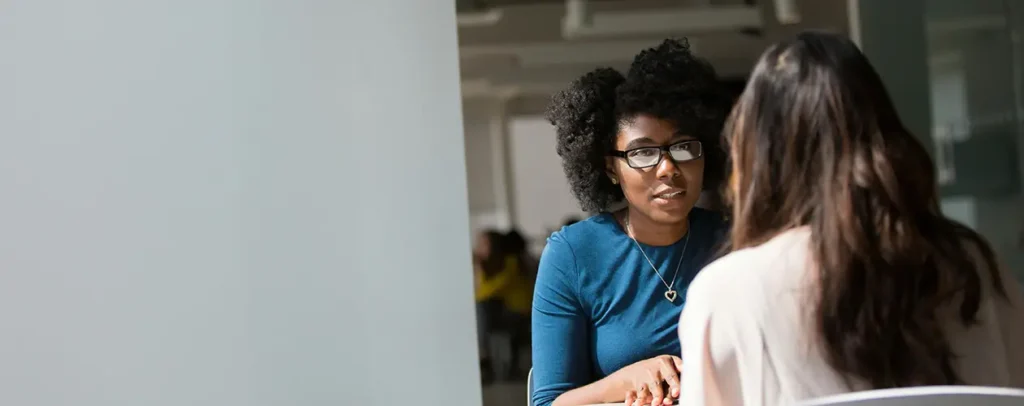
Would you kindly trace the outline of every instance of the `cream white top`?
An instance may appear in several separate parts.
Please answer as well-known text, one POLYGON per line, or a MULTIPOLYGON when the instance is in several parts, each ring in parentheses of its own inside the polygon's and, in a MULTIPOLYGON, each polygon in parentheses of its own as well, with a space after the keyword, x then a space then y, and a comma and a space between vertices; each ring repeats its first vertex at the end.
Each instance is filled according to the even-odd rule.
MULTIPOLYGON (((759 246, 734 252, 714 262, 701 271, 689 287, 679 329, 683 360, 681 405, 786 405, 799 401, 864 389, 864 385, 846 386, 843 379, 825 362, 820 351, 813 343, 810 294, 815 290, 809 281, 809 229, 803 228, 786 232, 759 246)), ((952 316, 948 333, 958 360, 958 373, 968 384, 977 385, 1024 388, 1024 302, 1018 282, 1004 272, 1002 276, 1010 301, 986 292, 979 311, 979 323, 969 329, 959 326, 952 316)))

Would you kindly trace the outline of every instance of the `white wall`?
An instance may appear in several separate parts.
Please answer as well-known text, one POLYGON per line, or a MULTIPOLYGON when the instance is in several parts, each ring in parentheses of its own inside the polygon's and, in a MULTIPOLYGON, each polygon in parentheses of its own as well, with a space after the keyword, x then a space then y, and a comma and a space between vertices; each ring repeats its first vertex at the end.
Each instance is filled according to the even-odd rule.
POLYGON ((524 234, 534 239, 536 243, 543 243, 552 230, 557 230, 568 216, 587 217, 585 213, 580 210, 577 201, 573 197, 561 166, 561 160, 556 151, 556 135, 554 127, 541 117, 515 117, 510 124, 510 141, 514 192, 513 196, 517 222, 524 234))
POLYGON ((479 405, 480 397, 475 348, 463 145, 460 121, 454 4, 411 0, 358 2, 210 0, 94 1, 11 0, 0 11, 0 309, 0 404, 13 406, 306 405, 370 404, 479 405))
POLYGON ((551 232, 558 229, 568 216, 586 217, 571 194, 561 167, 561 161, 556 152, 556 140, 554 128, 540 116, 507 116, 507 150, 505 154, 509 160, 507 168, 494 158, 496 140, 492 125, 497 100, 465 100, 464 115, 465 138, 471 229, 478 230, 490 227, 505 229, 509 223, 507 219, 512 217, 515 226, 531 239, 538 252, 551 232), (512 213, 508 213, 495 188, 505 170, 510 171, 509 182, 511 189, 508 197, 512 213))
POLYGON ((510 221, 506 194, 503 188, 505 166, 496 155, 501 151, 500 134, 492 133, 497 129, 495 120, 503 119, 495 115, 500 114, 499 101, 492 98, 479 97, 463 99, 463 116, 465 155, 467 173, 470 220, 470 227, 474 233, 486 228, 506 229, 510 221))
POLYGON ((498 206, 498 202, 491 184, 499 168, 493 168, 492 145, 490 131, 490 115, 492 110, 487 102, 474 99, 464 101, 463 108, 463 119, 468 186, 469 208, 471 212, 489 212, 495 210, 498 206))

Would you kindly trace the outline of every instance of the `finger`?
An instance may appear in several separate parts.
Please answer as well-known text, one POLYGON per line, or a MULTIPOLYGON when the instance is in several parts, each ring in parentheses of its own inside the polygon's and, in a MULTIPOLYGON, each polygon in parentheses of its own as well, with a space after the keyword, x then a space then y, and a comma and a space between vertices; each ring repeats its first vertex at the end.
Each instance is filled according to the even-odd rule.
POLYGON ((675 399, 677 399, 679 395, 673 395, 672 388, 666 384, 662 387, 664 388, 664 397, 662 403, 666 405, 670 405, 674 403, 675 399))
POLYGON ((651 397, 649 392, 645 393, 647 394, 641 395, 639 393, 637 399, 634 404, 637 406, 646 406, 651 405, 651 397))
POLYGON ((679 396, 680 381, 678 372, 672 360, 665 359, 661 366, 661 374, 668 387, 668 392, 665 397, 672 397, 674 398, 679 396))
POLYGON ((637 394, 636 391, 631 391, 626 392, 624 403, 625 406, 633 406, 637 398, 637 394))
POLYGON ((637 399, 635 403, 641 406, 648 404, 651 398, 651 395, 647 384, 641 384, 636 392, 637 399))
MULTIPOLYGON (((680 378, 684 368, 683 361, 680 357, 672 356, 672 359, 680 378)), ((676 387, 676 392, 674 396, 677 398, 681 395, 681 383, 676 387)))
POLYGON ((683 362, 680 357, 672 356, 672 360, 677 370, 681 373, 683 369, 683 362))
POLYGON ((648 386, 651 394, 651 398, 650 400, 652 405, 660 405, 664 399, 665 395, 662 383, 664 383, 659 370, 650 371, 648 386))

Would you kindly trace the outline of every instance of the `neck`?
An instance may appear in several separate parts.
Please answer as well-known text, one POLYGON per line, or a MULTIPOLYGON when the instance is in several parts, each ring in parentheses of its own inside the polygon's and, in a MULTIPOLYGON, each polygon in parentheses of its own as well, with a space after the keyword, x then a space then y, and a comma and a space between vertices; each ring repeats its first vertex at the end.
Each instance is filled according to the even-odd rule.
POLYGON ((688 217, 677 223, 659 223, 652 220, 646 216, 628 207, 624 215, 628 216, 628 220, 624 219, 624 224, 627 220, 629 225, 627 232, 631 237, 644 244, 655 246, 667 246, 675 243, 681 239, 688 231, 688 217))

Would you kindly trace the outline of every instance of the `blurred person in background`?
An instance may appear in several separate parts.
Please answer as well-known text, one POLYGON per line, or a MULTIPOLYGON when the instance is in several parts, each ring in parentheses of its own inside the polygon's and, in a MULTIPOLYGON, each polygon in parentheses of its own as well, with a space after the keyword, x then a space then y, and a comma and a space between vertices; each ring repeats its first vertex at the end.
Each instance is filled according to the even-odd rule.
POLYGON ((507 296, 515 296, 506 299, 505 314, 505 322, 511 337, 512 356, 510 374, 512 378, 524 378, 528 368, 523 370, 522 361, 523 352, 530 350, 530 321, 532 296, 538 263, 536 258, 529 251, 527 241, 518 230, 512 229, 503 236, 507 246, 508 254, 516 261, 507 265, 509 270, 513 272, 509 277, 514 279, 510 285, 514 286, 507 296))
POLYGON ((1024 300, 1014 279, 998 266, 990 245, 977 233, 940 213, 934 167, 923 145, 904 127, 878 74, 851 40, 834 34, 806 33, 771 47, 762 55, 724 131, 733 163, 729 190, 733 206, 731 253, 709 265, 692 283, 679 328, 684 362, 682 405, 787 405, 803 400, 852 391, 931 385, 977 385, 1024 388, 1024 300))
POLYGON ((541 257, 533 302, 532 331, 535 406, 561 406, 638 401, 670 404, 679 393, 679 348, 676 326, 687 286, 717 248, 726 228, 720 214, 693 207, 703 189, 717 187, 724 154, 717 143, 728 106, 712 66, 692 54, 686 41, 668 40, 637 55, 627 75, 605 67, 583 75, 554 97, 547 116, 557 129, 557 151, 572 191, 584 211, 600 213, 552 234, 541 257))
POLYGON ((493 291, 482 292, 485 283, 499 272, 492 254, 500 250, 500 241, 503 235, 496 230, 488 229, 478 233, 474 240, 472 260, 473 258, 473 265, 477 323, 478 344, 480 359, 481 377, 484 384, 490 383, 494 377, 493 363, 489 339, 489 335, 500 325, 501 303, 493 291))
POLYGON ((478 332, 483 359, 481 367, 485 382, 495 374, 496 360, 486 355, 493 353, 488 338, 490 334, 498 332, 507 334, 511 341, 509 350, 510 354, 509 369, 500 374, 515 377, 523 374, 519 368, 521 347, 529 342, 522 337, 528 332, 532 282, 525 267, 529 266, 530 260, 526 252, 524 239, 517 233, 504 234, 495 230, 487 230, 479 235, 474 250, 474 266, 477 308, 478 312, 478 332))
POLYGON ((535 277, 538 264, 534 255, 529 252, 529 243, 517 229, 513 228, 504 235, 504 238, 508 248, 509 254, 517 258, 519 262, 518 264, 526 278, 530 280, 530 297, 532 300, 532 288, 535 277))

